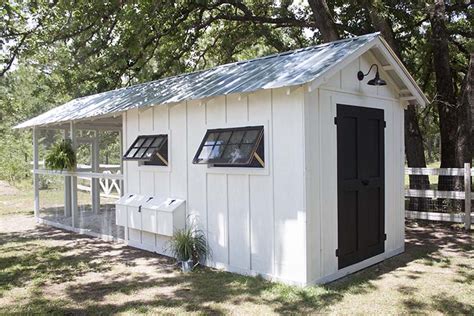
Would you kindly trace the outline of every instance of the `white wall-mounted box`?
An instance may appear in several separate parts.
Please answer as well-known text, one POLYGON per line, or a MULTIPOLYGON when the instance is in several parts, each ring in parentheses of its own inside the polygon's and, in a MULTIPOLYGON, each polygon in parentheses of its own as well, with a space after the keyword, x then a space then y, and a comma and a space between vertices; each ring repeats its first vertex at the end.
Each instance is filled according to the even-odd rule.
POLYGON ((122 226, 127 226, 130 228, 138 229, 140 230, 142 226, 141 205, 144 204, 149 197, 144 196, 135 194, 130 194, 120 198, 116 203, 116 224, 122 226))
POLYGON ((141 230, 153 233, 158 233, 158 216, 157 211, 152 207, 160 205, 166 201, 166 198, 153 196, 147 199, 145 203, 143 204, 141 209, 142 219, 142 225, 141 230))
POLYGON ((183 229, 185 226, 186 217, 185 208, 185 201, 181 199, 165 198, 167 199, 153 198, 142 205, 143 225, 142 231, 143 230, 149 231, 158 234, 168 236, 172 236, 175 230, 183 229), (145 225, 145 213, 147 220, 145 225))

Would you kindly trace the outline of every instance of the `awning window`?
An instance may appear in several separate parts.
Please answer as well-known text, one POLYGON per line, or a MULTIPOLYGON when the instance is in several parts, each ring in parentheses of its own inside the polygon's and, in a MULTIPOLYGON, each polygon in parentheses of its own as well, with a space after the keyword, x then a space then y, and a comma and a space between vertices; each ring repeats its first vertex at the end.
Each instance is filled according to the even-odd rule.
POLYGON ((145 165, 161 165, 168 166, 168 135, 142 135, 137 137, 137 138, 126 152, 123 158, 125 160, 132 160, 143 161, 145 165))
POLYGON ((193 163, 198 164, 211 164, 215 166, 221 166, 258 167, 264 167, 264 126, 253 126, 251 127, 228 128, 222 129, 213 129, 207 131, 201 144, 194 158, 193 163))

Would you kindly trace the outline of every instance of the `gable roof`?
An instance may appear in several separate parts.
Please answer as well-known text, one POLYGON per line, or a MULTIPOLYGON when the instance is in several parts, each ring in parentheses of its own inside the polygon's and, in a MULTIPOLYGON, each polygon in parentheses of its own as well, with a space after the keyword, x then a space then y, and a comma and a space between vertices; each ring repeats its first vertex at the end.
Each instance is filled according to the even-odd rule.
MULTIPOLYGON (((23 128, 61 123, 117 114, 134 108, 185 101, 235 93, 247 93, 262 89, 271 89, 299 85, 314 81, 356 52, 365 51, 371 48, 376 42, 380 43, 379 32, 305 48, 235 63, 227 64, 204 70, 171 77, 75 99, 16 126, 15 128, 23 128)), ((422 96, 421 91, 413 81, 414 85, 422 96)))

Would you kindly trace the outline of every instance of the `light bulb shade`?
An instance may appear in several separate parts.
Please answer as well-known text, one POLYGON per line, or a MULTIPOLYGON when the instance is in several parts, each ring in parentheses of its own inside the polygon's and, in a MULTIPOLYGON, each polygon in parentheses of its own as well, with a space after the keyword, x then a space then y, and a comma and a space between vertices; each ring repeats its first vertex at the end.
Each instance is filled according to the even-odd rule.
POLYGON ((369 80, 367 84, 369 85, 376 86, 384 86, 386 85, 386 81, 380 78, 379 73, 378 71, 377 71, 374 79, 369 80))

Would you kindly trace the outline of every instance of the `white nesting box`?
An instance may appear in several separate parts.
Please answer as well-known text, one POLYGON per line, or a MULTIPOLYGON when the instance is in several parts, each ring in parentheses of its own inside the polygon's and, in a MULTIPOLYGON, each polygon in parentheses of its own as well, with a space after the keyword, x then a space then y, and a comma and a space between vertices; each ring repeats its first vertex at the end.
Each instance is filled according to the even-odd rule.
POLYGON ((175 230, 183 229, 185 226, 185 201, 181 199, 167 198, 166 199, 153 197, 153 199, 148 199, 146 203, 142 205, 142 215, 144 218, 142 230, 166 236, 172 236, 175 230))
POLYGON ((185 227, 185 201, 181 199, 167 198, 152 196, 146 196, 135 194, 130 194, 120 198, 116 203, 116 224, 130 228, 166 236, 172 236, 174 231, 185 227))
POLYGON ((132 228, 141 229, 141 221, 140 208, 142 204, 146 201, 146 197, 141 195, 135 194, 130 194, 122 197, 115 203, 116 207, 116 225, 125 226, 132 228))

